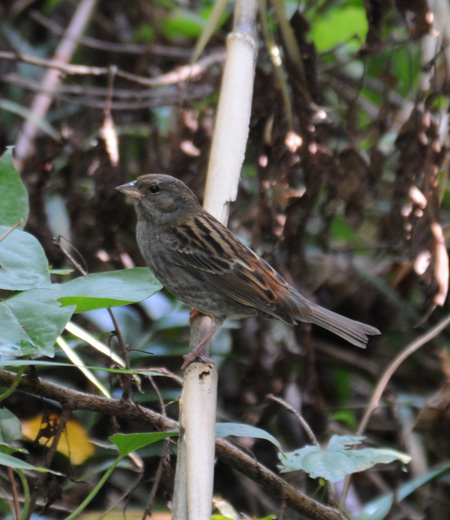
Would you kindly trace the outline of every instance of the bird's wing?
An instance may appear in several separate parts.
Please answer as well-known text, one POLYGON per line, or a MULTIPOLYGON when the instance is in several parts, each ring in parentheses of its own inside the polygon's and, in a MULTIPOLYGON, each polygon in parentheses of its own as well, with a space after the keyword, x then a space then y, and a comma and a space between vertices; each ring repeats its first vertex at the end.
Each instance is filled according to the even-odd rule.
POLYGON ((290 316, 298 313, 290 307, 289 302, 291 294, 290 287, 284 279, 267 263, 243 244, 226 228, 219 222, 201 214, 182 224, 171 230, 171 245, 174 251, 173 261, 188 271, 212 289, 244 305, 256 308, 263 313, 270 315, 293 325, 294 319, 290 316))

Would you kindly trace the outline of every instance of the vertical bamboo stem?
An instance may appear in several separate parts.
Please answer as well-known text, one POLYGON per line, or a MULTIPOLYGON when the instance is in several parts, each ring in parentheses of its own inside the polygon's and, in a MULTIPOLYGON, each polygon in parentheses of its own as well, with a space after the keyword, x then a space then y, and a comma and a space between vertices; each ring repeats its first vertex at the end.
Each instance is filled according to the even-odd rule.
MULTIPOLYGON (((255 23, 258 6, 257 0, 236 0, 233 31, 227 38, 227 58, 223 75, 214 133, 208 169, 204 207, 224 224, 228 222, 229 205, 236 197, 240 172, 244 158, 249 128, 256 56, 255 23)), ((173 516, 173 520, 211 520, 215 447, 215 432, 217 385, 218 376, 214 366, 201 363, 193 363, 186 370, 180 408, 180 431, 179 455, 177 463, 173 516)), ((194 349, 211 325, 210 317, 202 317, 195 320, 192 326, 190 348, 194 349)))

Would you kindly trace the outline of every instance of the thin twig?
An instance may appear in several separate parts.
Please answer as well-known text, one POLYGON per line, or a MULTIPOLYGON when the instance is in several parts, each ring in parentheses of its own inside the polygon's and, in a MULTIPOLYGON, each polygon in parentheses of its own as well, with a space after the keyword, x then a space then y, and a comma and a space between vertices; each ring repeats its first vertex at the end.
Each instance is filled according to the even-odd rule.
MULTIPOLYGON (((131 371, 131 367, 128 349, 117 321, 115 316, 111 308, 106 308, 109 314, 113 323, 115 337, 117 338, 120 348, 121 354, 125 364, 125 368, 131 371)), ((128 400, 131 395, 131 388, 132 374, 124 374, 124 378, 122 400, 128 400)))
POLYGON ((88 275, 87 265, 83 257, 79 251, 69 242, 60 234, 53 242, 53 244, 60 248, 61 251, 72 264, 81 275, 86 276, 88 275), (81 265, 65 247, 62 243, 62 240, 70 244, 70 245, 77 254, 84 265, 81 265))
MULTIPOLYGON (((162 451, 155 475, 153 484, 150 492, 148 501, 141 520, 145 520, 151 514, 154 500, 162 478, 164 466, 167 466, 169 458, 170 438, 166 438, 163 442, 163 447, 162 451)), ((158 398, 162 415, 167 418, 166 408, 164 401, 153 377, 149 376, 148 378, 158 398)))
MULTIPOLYGON (((170 47, 158 44, 137 44, 110 42, 96 39, 91 37, 84 36, 78 39, 78 43, 87 47, 102 50, 109 52, 129 54, 135 54, 142 55, 146 53, 148 54, 166 57, 188 60, 192 54, 192 49, 188 48, 174 47, 170 47)), ((30 17, 53 33, 59 36, 64 35, 64 28, 41 14, 37 11, 31 11, 30 17)))
POLYGON ((153 377, 149 376, 148 377, 150 383, 155 391, 156 394, 160 405, 161 413, 164 417, 167 417, 166 409, 164 401, 160 392, 155 382, 153 377))
MULTIPOLYGON (((111 105, 111 110, 118 106, 119 108, 127 106, 139 108, 166 104, 171 101, 174 97, 179 95, 172 85, 166 85, 163 90, 156 88, 141 89, 131 88, 114 88, 113 94, 113 98, 117 100, 124 100, 124 102, 117 101, 113 101, 111 105), (128 101, 128 106, 124 103, 128 101)), ((61 100, 77 104, 81 104, 98 108, 108 94, 108 88, 82 84, 60 84, 54 96, 61 100)), ((2 76, 1 81, 25 88, 31 91, 49 93, 42 90, 42 86, 39 82, 12 72, 2 76)), ((189 100, 195 96, 200 96, 205 94, 207 85, 197 84, 190 84, 190 90, 187 94, 189 100)))
MULTIPOLYGON (((302 415, 298 412, 284 400, 273 395, 270 394, 265 397, 279 404, 295 416, 307 434, 313 444, 320 449, 322 449, 313 431, 307 422, 302 415)), ((335 504, 336 500, 333 484, 329 481, 327 481, 328 494, 329 500, 331 504, 335 504)))
POLYGON ((450 323, 450 314, 427 332, 411 343, 396 357, 386 369, 382 375, 375 389, 369 404, 357 430, 356 435, 360 435, 364 432, 373 413, 379 405, 379 402, 384 391, 388 383, 401 364, 411 355, 442 332, 450 323))
POLYGON ((285 518, 287 507, 287 503, 285 499, 284 498, 281 500, 281 504, 279 512, 277 518, 277 520, 284 520, 285 518))
MULTIPOLYGON (((117 77, 124 79, 133 83, 150 87, 166 86, 176 84, 198 76, 204 73, 206 69, 215 64, 223 62, 226 56, 226 50, 221 50, 206 56, 191 66, 187 65, 179 67, 175 70, 154 78, 145 77, 129 73, 119 69, 117 71, 117 77)), ((59 71, 67 75, 81 75, 108 76, 109 72, 109 67, 93 67, 89 66, 68 64, 60 61, 38 58, 34 56, 15 53, 7 51, 0 51, 0 59, 14 61, 18 61, 59 71)))
POLYGON ((0 242, 2 241, 11 233, 23 223, 24 219, 22 218, 20 218, 11 228, 0 237, 0 242))
MULTIPOLYGON (((71 408, 64 408, 60 416, 54 437, 50 447, 47 451, 44 461, 44 468, 50 468, 53 458, 55 454, 61 437, 66 427, 67 422, 72 412, 71 408)), ((38 497, 41 493, 41 491, 48 477, 48 473, 42 473, 36 481, 30 500, 30 504, 28 514, 25 520, 29 520, 34 510, 38 497)))
MULTIPOLYGON (((111 106, 111 110, 118 111, 126 110, 133 111, 169 105, 175 105, 179 103, 181 94, 178 91, 169 93, 163 93, 157 92, 145 94, 144 90, 143 101, 112 101, 111 106)), ((61 94, 59 89, 54 94, 55 98, 70 104, 102 110, 104 109, 104 99, 94 99, 87 91, 84 97, 78 97, 61 94)), ((191 85, 189 90, 184 96, 184 100, 194 100, 204 98, 214 92, 214 86, 210 84, 204 84, 200 85, 191 85)), ((16 76, 17 80, 9 82, 36 92, 41 92, 40 83, 25 79, 20 79, 16 76)), ((134 96, 130 94, 129 98, 135 97, 140 98, 138 90, 134 96)), ((4 82, 8 81, 8 77, 4 77, 4 82)), ((100 95, 100 88, 96 94, 100 95)), ((76 87, 70 87, 75 91, 76 87)), ((104 90, 104 94, 108 91, 104 90)))
POLYGON ((298 412, 284 400, 271 394, 266 396, 266 399, 273 401, 279 404, 295 416, 303 428, 313 444, 317 447, 321 448, 320 444, 317 439, 314 433, 307 422, 299 412, 298 412))
POLYGON ((8 475, 10 482, 13 499, 13 503, 15 518, 17 520, 21 520, 20 506, 18 493, 13 470, 11 467, 8 467, 8 475))
MULTIPOLYGON (((415 352, 427 343, 433 339, 450 324, 450 314, 421 336, 407 346, 387 367, 381 377, 375 389, 357 430, 356 435, 362 435, 366 429, 372 415, 379 405, 380 400, 383 394, 385 389, 393 375, 404 361, 415 352)), ((340 503, 344 505, 350 485, 351 475, 348 475, 345 480, 342 492, 340 498, 340 503)))
POLYGON ((170 442, 171 442, 170 438, 166 438, 163 442, 163 448, 159 462, 155 474, 154 480, 149 496, 146 507, 143 513, 142 520, 146 520, 152 513, 153 503, 162 478, 163 474, 164 467, 168 465, 169 453, 170 442))

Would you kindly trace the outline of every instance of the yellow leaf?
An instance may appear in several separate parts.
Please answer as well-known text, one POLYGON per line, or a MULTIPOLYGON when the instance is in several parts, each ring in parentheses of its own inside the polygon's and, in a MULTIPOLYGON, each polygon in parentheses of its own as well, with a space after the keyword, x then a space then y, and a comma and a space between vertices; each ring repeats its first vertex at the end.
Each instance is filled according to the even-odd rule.
MULTIPOLYGON (((87 459, 94 454, 95 450, 94 446, 90 441, 85 429, 75 419, 69 419, 57 447, 57 451, 63 454, 69 458, 72 464, 78 465, 83 463, 87 459)), ((59 418, 57 414, 52 413, 45 417, 41 414, 29 420, 22 421, 22 432, 24 437, 31 440, 39 442, 40 445, 50 446, 58 426, 59 418)))

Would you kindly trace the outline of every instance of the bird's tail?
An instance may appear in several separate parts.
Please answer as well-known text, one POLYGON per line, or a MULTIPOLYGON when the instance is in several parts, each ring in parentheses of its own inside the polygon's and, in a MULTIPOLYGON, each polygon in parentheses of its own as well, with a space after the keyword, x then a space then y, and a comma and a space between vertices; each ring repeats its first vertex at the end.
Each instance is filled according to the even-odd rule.
POLYGON ((374 327, 345 317, 322 307, 312 302, 308 302, 310 309, 306 317, 303 313, 301 320, 307 322, 315 324, 332 332, 358 347, 365 348, 368 341, 368 336, 380 334, 380 331, 374 327))

